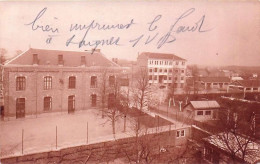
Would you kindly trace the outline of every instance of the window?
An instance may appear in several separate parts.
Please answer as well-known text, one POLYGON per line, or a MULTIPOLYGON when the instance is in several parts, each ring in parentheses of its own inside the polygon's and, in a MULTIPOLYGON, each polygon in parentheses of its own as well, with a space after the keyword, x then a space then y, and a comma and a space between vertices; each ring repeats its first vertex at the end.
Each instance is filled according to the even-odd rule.
POLYGON ((149 69, 149 72, 152 72, 152 69, 149 69))
POLYGON ((184 70, 180 71, 183 73, 184 73, 184 70))
POLYGON ((172 73, 172 69, 169 69, 169 72, 172 73))
POLYGON ((167 69, 166 69, 163 71, 167 73, 167 69))
POLYGON ((113 86, 115 83, 115 76, 109 76, 109 86, 113 86))
POLYGON ((167 76, 164 76, 164 80, 167 80, 167 76))
POLYGON ((180 62, 176 61, 176 65, 180 64, 178 63, 180 62))
POLYGON ((171 76, 170 77, 169 75, 168 80, 171 80, 171 76))
POLYGON ((110 109, 114 107, 115 107, 116 103, 115 105, 116 102, 115 99, 115 95, 112 93, 111 92, 108 96, 108 109, 110 109))
POLYGON ((197 115, 203 115, 203 111, 197 111, 197 115))
POLYGON ((169 65, 172 65, 172 61, 171 62, 170 60, 169 65))
POLYGON ((157 72, 157 68, 154 68, 154 72, 157 72))
POLYGON ((185 65, 185 62, 182 62, 182 65, 185 65))
POLYGON ((185 135, 185 130, 177 130, 176 137, 184 137, 185 135))
POLYGON ((246 90, 251 90, 251 88, 246 88, 246 90))
POLYGON ((21 118, 25 117, 25 98, 17 98, 16 101, 16 118, 21 118))
POLYGON ((259 89, 257 88, 253 88, 254 91, 257 91, 259 89))
POLYGON ((175 81, 179 80, 177 79, 179 78, 175 77, 175 81))
POLYGON ((69 79, 69 89, 77 88, 76 87, 76 77, 74 76, 70 76, 69 79))
POLYGON ((218 83, 213 83, 213 85, 218 85, 218 83))
POLYGON ((184 77, 181 77, 181 80, 184 80, 184 77))
POLYGON ((205 115, 211 115, 211 111, 205 111, 205 115))
POLYGON ((52 106, 52 98, 50 97, 44 97, 44 111, 48 111, 51 110, 52 106))
POLYGON ((23 77, 17 77, 16 80, 16 89, 17 91, 21 90, 25 90, 26 85, 26 81, 25 77, 21 76, 23 77))
POLYGON ((154 76, 154 80, 157 80, 157 76, 154 76))
POLYGON ((149 75, 149 80, 152 80, 152 75, 149 75))
POLYGON ((182 83, 181 82, 180 88, 183 88, 184 84, 182 83))
POLYGON ((68 113, 74 112, 75 110, 75 95, 70 95, 72 96, 68 96, 68 113))
POLYGON ((178 73, 178 69, 176 69, 175 72, 178 73))
POLYGON ((162 69, 159 69, 159 72, 162 72, 162 69))
POLYGON ((44 90, 48 90, 52 88, 52 77, 50 76, 45 76, 44 79, 44 90))
POLYGON ((92 107, 96 107, 97 97, 97 95, 96 94, 92 94, 91 97, 91 105, 92 107))
POLYGON ((97 76, 91 76, 91 80, 90 85, 91 88, 97 88, 97 76))
POLYGON ((63 60, 63 55, 58 55, 58 63, 59 65, 63 65, 64 61, 63 60))

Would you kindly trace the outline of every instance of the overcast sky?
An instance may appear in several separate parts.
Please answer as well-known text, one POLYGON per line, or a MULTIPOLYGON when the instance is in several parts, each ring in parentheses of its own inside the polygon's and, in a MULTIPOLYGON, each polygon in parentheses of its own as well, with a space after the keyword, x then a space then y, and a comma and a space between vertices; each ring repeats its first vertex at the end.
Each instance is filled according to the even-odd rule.
POLYGON ((100 1, 97 2, 0 2, 0 47, 8 50, 8 57, 15 56, 15 50, 20 50, 25 51, 30 47, 35 48, 81 51, 93 49, 95 47, 87 45, 79 47, 79 42, 83 40, 87 43, 94 44, 98 41, 109 40, 111 45, 99 45, 98 47, 109 58, 117 57, 132 60, 136 60, 138 53, 146 51, 151 52, 172 53, 188 60, 189 64, 218 65, 243 65, 260 66, 260 2, 172 2, 168 1, 160 2, 104 2, 100 1), (79 24, 89 26, 93 21, 93 26, 87 33, 86 37, 84 38, 87 29, 79 30, 70 30, 75 24, 79 24), (104 25, 114 25, 121 24, 122 29, 98 30, 97 24, 104 25), (50 29, 45 29, 47 24, 50 29), (72 38, 68 45, 65 44, 72 38), (186 31, 188 27, 191 31, 186 31))

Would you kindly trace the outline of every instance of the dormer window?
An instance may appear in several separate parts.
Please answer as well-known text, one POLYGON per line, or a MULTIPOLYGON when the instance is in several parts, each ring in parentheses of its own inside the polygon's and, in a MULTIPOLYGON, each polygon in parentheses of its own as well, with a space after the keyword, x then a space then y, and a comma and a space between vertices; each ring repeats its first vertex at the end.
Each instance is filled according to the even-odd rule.
POLYGON ((58 55, 58 65, 63 65, 64 64, 63 55, 61 54, 62 55, 58 55))
POLYGON ((38 54, 33 54, 33 65, 37 65, 38 63, 38 54))
POLYGON ((81 65, 84 65, 82 66, 86 65, 86 60, 85 56, 81 56, 81 65))

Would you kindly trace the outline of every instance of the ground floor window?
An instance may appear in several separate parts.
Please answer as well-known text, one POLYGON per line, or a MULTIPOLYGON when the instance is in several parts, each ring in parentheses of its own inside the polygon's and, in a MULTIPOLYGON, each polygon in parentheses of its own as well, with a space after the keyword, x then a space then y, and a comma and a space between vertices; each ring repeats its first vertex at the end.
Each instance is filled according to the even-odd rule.
POLYGON ((211 115, 211 111, 205 111, 205 115, 211 115))
POLYGON ((44 111, 48 111, 51 110, 52 106, 52 98, 50 97, 44 97, 44 111))
POLYGON ((75 95, 70 95, 72 96, 68 96, 68 112, 70 113, 75 111, 75 95))
POLYGON ((25 117, 25 98, 17 98, 16 101, 16 118, 21 118, 25 117))
POLYGON ((203 111, 197 111, 197 115, 203 115, 203 111))
POLYGON ((96 94, 92 94, 91 97, 91 105, 92 107, 96 107, 97 99, 97 95, 96 94))
POLYGON ((185 130, 177 130, 176 136, 177 138, 180 137, 184 137, 185 135, 185 130))

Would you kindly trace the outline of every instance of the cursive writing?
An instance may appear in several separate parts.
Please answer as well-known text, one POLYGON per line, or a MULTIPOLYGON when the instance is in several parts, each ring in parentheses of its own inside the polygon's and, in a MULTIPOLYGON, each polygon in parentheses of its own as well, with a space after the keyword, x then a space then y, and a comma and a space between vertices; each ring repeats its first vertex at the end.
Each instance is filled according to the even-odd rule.
MULTIPOLYGON (((37 29, 41 29, 44 32, 48 32, 57 33, 59 32, 58 28, 54 28, 47 24, 45 25, 41 25, 38 23, 40 19, 44 14, 46 12, 47 8, 45 7, 46 8, 42 9, 34 19, 33 21, 27 24, 24 24, 32 27, 30 28, 34 31, 39 30, 37 29)), ((53 18, 57 19, 56 17, 53 18)))
MULTIPOLYGON (((70 23, 70 25, 67 32, 69 33, 70 37, 65 40, 65 46, 69 46, 76 45, 79 49, 86 46, 93 47, 94 50, 100 46, 125 46, 129 44, 133 47, 151 44, 155 45, 158 50, 166 44, 172 43, 177 41, 180 36, 178 35, 185 32, 185 34, 192 33, 204 33, 213 30, 205 28, 206 14, 200 16, 196 19, 192 18, 191 17, 196 10, 195 8, 190 8, 175 18, 171 18, 165 17, 160 14, 156 15, 152 20, 146 22, 147 28, 138 32, 135 28, 135 33, 131 33, 127 38, 125 36, 130 33, 130 29, 134 29, 136 26, 141 24, 142 22, 137 24, 135 18, 130 19, 124 23, 120 22, 108 24, 104 23, 98 21, 93 19, 89 23, 85 24, 77 23, 70 23), (110 36, 102 37, 99 39, 91 39, 91 33, 95 32, 95 31, 102 34, 107 33, 111 34, 110 36), (162 23, 162 19, 166 18, 170 24, 166 30, 162 30, 162 26, 167 27, 167 25, 162 23), (118 30, 122 31, 119 35, 117 32, 118 30), (124 35, 120 36, 123 32, 124 35)), ((51 44, 54 37, 59 37, 61 36, 56 34, 59 33, 59 29, 55 27, 50 25, 49 23, 43 24, 43 19, 47 10, 46 7, 41 10, 31 22, 24 25, 31 27, 31 30, 36 31, 47 32, 47 36, 46 43, 51 44)), ((59 18, 54 17, 55 20, 59 18)))

